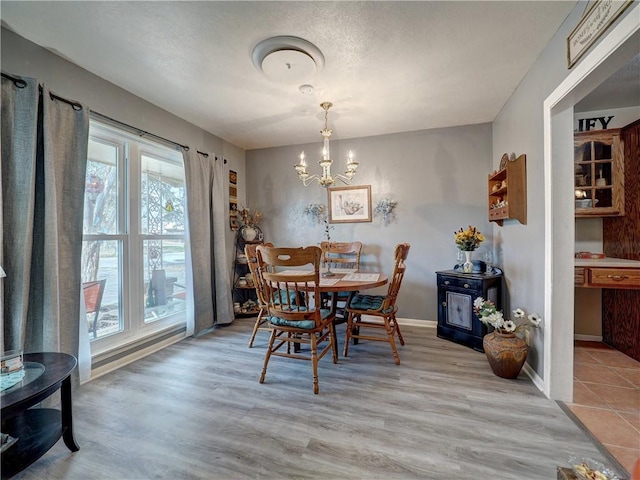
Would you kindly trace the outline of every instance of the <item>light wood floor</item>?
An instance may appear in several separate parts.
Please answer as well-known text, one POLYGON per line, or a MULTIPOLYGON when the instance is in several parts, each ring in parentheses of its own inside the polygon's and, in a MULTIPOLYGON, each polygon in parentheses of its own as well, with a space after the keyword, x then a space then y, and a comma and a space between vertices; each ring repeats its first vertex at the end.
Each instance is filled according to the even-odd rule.
MULTIPOLYGON (((603 462, 607 461, 584 432, 572 422, 556 403, 545 398, 525 376, 510 381, 493 376, 483 354, 436 337, 434 328, 404 326, 405 347, 399 347, 402 364, 396 367, 387 344, 366 342, 350 348, 350 357, 334 365, 329 355, 319 362, 320 395, 313 395, 309 362, 272 358, 264 385, 258 382, 268 333, 260 332, 252 349, 246 347, 253 320, 243 319, 199 339, 190 338, 82 386, 74 398, 75 435, 81 451, 71 454, 61 442, 15 479, 234 479, 257 478, 391 479, 490 479, 547 480, 556 478, 556 466, 567 466, 568 455, 581 454, 603 462)), ((339 327, 340 345, 344 338, 344 324, 339 327)))

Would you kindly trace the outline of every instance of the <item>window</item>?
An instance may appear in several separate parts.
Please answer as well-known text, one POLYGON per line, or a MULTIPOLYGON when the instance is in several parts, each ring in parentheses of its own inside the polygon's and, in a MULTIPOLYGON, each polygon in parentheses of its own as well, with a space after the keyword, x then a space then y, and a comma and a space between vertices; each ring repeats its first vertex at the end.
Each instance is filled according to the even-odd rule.
POLYGON ((186 321, 186 249, 188 245, 185 224, 185 181, 182 155, 175 150, 92 120, 90 128, 85 194, 82 263, 82 276, 87 314, 87 322, 94 354, 156 333, 186 321), (101 294, 89 291, 96 281, 104 287, 101 294))

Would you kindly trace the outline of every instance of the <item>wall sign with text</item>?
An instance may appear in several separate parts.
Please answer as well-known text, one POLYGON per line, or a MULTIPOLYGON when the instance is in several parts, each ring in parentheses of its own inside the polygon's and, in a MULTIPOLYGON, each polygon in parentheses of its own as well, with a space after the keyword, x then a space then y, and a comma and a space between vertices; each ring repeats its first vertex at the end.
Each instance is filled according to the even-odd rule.
POLYGON ((570 68, 580 59, 597 40, 634 0, 615 1, 613 0, 596 0, 567 38, 567 48, 568 68, 570 68))
POLYGON ((580 132, 595 130, 602 130, 607 129, 610 122, 615 116, 602 116, 600 117, 578 119, 578 127, 577 131, 580 132))

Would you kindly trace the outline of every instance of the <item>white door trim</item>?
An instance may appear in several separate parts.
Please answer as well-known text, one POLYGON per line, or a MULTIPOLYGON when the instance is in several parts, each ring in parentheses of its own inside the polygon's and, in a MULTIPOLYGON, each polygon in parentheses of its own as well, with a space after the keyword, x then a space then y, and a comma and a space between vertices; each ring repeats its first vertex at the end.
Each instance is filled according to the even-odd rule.
MULTIPOLYGON (((567 153, 566 124, 571 117, 570 131, 573 131, 573 105, 638 53, 640 34, 640 4, 636 2, 614 28, 573 69, 565 79, 547 98, 543 103, 544 153, 545 250, 545 295, 544 394, 553 400, 572 401, 573 391, 573 304, 567 306, 567 298, 573 298, 573 255, 567 258, 566 252, 573 252, 575 239, 572 188, 567 189, 567 185, 573 185, 573 168, 562 168, 566 158, 558 158, 558 151, 567 153), (571 315, 567 315, 567 310, 571 310, 571 315)), ((573 158, 573 147, 569 153, 573 158)))

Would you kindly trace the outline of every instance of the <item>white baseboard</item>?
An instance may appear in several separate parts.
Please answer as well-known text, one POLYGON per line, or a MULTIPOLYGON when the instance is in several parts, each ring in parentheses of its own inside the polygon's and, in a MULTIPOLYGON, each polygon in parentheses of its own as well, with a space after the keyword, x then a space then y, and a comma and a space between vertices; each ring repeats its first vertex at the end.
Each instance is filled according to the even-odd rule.
MULTIPOLYGON (((437 321, 429 320, 422 320, 403 318, 397 318, 398 323, 401 325, 421 327, 435 328, 437 325, 437 321)), ((367 321, 383 323, 382 319, 380 317, 368 315, 362 315, 367 321)))
POLYGON ((544 394, 544 383, 542 379, 538 375, 532 367, 526 362, 523 367, 523 371, 531 380, 534 385, 544 394))
POLYGON ((402 318, 398 318, 397 320, 400 325, 415 326, 420 327, 437 328, 437 321, 431 320, 422 320, 402 318))
POLYGON ((140 350, 135 351, 130 354, 114 360, 107 363, 102 366, 95 368, 91 370, 91 377, 82 383, 88 382, 136 361, 158 351, 159 351, 168 346, 178 342, 185 338, 184 332, 180 332, 179 334, 171 336, 159 342, 140 350))
POLYGON ((584 341, 601 342, 602 342, 602 336, 592 335, 578 334, 574 334, 574 340, 584 341))

